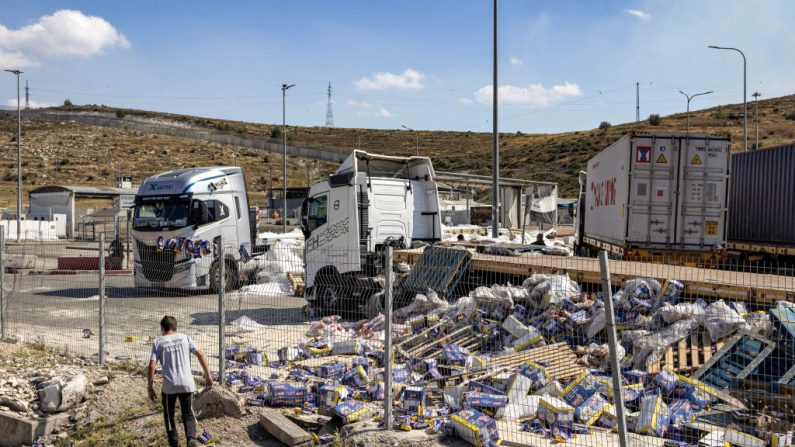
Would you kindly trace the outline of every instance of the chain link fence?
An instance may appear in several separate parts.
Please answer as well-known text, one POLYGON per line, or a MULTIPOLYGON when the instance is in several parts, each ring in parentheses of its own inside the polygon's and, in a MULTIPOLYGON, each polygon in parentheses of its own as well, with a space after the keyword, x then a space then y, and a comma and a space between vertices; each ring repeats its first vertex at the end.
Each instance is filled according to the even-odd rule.
POLYGON ((100 362, 148 363, 151 342, 160 335, 159 322, 164 315, 175 316, 179 326, 210 358, 212 373, 253 407, 282 407, 295 420, 313 421, 317 443, 329 441, 332 432, 357 421, 377 432, 412 431, 412 442, 466 440, 475 445, 545 445, 557 442, 586 446, 631 445, 732 445, 745 447, 786 446, 795 420, 795 277, 777 265, 739 266, 734 270, 631 261, 543 255, 531 248, 503 247, 498 256, 494 247, 463 242, 404 250, 388 248, 371 255, 357 251, 317 251, 307 263, 301 242, 281 241, 247 262, 219 262, 237 248, 220 244, 197 251, 183 247, 165 247, 125 267, 106 239, 94 243, 68 241, 15 243, 2 241, 2 336, 66 351, 100 362), (158 283, 189 274, 195 277, 196 290, 141 287, 140 277, 158 283), (303 270, 305 263, 333 268, 303 270))

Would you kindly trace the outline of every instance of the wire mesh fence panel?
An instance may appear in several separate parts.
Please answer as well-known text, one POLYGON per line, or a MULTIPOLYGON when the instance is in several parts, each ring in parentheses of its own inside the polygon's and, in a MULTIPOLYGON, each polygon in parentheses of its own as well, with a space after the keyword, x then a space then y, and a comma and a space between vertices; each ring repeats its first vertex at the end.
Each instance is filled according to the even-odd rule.
POLYGON ((320 240, 281 239, 252 253, 240 247, 215 241, 150 240, 138 235, 128 270, 124 240, 88 241, 7 241, 3 255, 4 332, 10 337, 98 359, 99 335, 103 334, 108 361, 148 362, 152 343, 161 335, 160 320, 168 314, 210 359, 210 369, 251 407, 279 407, 310 426, 320 442, 344 425, 360 421, 365 428, 421 431, 422 440, 452 435, 478 445, 545 445, 556 442, 587 446, 620 445, 617 429, 623 408, 629 445, 786 445, 795 417, 795 278, 787 264, 734 262, 660 258, 610 260, 604 269, 597 258, 550 255, 549 246, 458 242, 395 251, 391 260, 382 246, 374 252, 330 249, 320 240), (391 331, 387 333, 387 296, 392 298, 391 331), (100 327, 100 296, 104 298, 104 327, 100 327))

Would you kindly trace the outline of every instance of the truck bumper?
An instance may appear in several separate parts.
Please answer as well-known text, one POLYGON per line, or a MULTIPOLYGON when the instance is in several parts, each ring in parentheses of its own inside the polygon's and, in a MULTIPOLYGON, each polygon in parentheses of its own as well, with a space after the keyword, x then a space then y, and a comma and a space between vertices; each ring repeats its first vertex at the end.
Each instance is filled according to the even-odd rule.
POLYGON ((200 275, 196 275, 196 263, 191 263, 187 269, 173 274, 172 278, 167 281, 158 282, 146 279, 139 264, 137 262, 134 269, 134 287, 143 288, 179 289, 186 290, 209 290, 209 273, 205 271, 200 275))

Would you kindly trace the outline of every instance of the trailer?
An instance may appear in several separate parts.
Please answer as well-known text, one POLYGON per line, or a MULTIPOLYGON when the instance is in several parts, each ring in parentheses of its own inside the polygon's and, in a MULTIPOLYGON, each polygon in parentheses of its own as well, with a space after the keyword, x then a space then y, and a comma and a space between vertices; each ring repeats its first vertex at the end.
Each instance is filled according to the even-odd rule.
POLYGON ((594 256, 598 250, 608 250, 614 257, 630 260, 655 260, 695 266, 716 266, 722 257, 726 239, 731 145, 729 137, 700 134, 666 133, 636 133, 625 135, 587 162, 587 172, 581 173, 575 245, 576 252, 583 256, 594 256))
POLYGON ((774 262, 791 265, 795 263, 795 179, 795 145, 786 145, 768 149, 739 153, 732 155, 732 176, 730 192, 730 207, 728 231, 727 251, 732 260, 774 262))

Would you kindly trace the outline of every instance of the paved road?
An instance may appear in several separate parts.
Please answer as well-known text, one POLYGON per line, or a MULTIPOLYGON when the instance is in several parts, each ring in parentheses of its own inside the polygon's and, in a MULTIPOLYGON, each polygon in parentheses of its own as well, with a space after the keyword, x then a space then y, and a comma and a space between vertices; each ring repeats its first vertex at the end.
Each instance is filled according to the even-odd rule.
MULTIPOLYGON (((92 355, 98 352, 98 341, 96 335, 88 339, 82 338, 83 329, 91 329, 95 334, 99 333, 99 302, 96 273, 75 275, 6 275, 6 280, 16 279, 8 296, 8 335, 15 336, 24 341, 34 341, 41 336, 48 346, 85 355, 92 355)), ((200 347, 210 354, 218 353, 218 295, 189 294, 173 291, 134 289, 131 276, 108 276, 106 280, 106 347, 111 359, 119 355, 146 361, 148 354, 147 338, 159 335, 159 321, 165 315, 175 315, 180 325, 179 330, 190 334, 200 347), (127 336, 138 336, 138 341, 125 342, 127 336)), ((227 324, 242 316, 247 316, 263 326, 243 335, 246 341, 266 352, 274 360, 276 349, 294 343, 304 335, 308 327, 307 319, 302 310, 304 299, 277 293, 254 295, 231 292, 226 296, 227 324)), ((233 332, 234 328, 228 325, 227 332, 233 332)))

